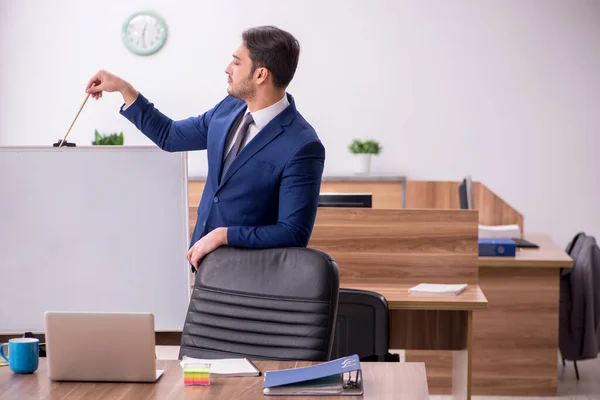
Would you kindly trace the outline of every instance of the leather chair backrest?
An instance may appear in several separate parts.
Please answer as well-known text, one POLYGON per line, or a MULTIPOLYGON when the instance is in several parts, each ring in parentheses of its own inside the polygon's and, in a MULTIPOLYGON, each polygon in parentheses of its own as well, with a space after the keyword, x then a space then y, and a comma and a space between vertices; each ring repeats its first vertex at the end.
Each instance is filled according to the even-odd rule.
POLYGON ((382 361, 388 356, 389 342, 389 321, 388 304, 383 296, 375 292, 351 289, 340 289, 336 330, 332 354, 333 359, 354 354, 358 354, 361 360, 377 360, 382 361))
POLYGON ((336 262, 325 253, 314 249, 298 248, 264 249, 258 250, 221 247, 204 258, 199 267, 183 331, 179 357, 187 356, 197 358, 221 358, 244 357, 255 359, 325 361, 330 359, 338 303, 339 283, 339 272, 336 262))

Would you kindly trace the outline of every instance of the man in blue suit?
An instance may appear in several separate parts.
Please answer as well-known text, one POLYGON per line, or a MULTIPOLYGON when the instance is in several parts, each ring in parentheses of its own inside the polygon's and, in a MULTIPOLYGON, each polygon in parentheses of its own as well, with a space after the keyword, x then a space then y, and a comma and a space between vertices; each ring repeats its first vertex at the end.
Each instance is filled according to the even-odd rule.
POLYGON ((299 42, 290 34, 275 27, 265 26, 248 29, 242 35, 242 43, 233 54, 233 59, 225 71, 228 77, 228 96, 210 110, 199 116, 177 121, 172 120, 163 114, 128 82, 106 71, 100 71, 90 80, 85 90, 98 100, 104 92, 120 92, 125 100, 120 113, 162 149, 171 152, 177 151, 208 150, 208 173, 187 257, 194 268, 204 256, 222 245, 249 248, 306 247, 313 229, 325 157, 325 150, 315 131, 297 110, 293 97, 286 93, 286 88, 294 76, 299 56, 299 42))

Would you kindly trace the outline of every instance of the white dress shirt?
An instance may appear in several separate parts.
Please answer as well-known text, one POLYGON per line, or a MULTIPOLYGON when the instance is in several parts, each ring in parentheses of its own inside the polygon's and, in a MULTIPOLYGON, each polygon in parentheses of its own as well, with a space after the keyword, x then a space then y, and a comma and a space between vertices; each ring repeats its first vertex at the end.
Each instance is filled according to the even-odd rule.
MULTIPOLYGON (((258 134, 268 123, 290 105, 286 94, 285 93, 282 99, 270 106, 251 113, 254 122, 249 125, 247 135, 245 141, 240 145, 240 150, 258 134)), ((225 150, 224 157, 227 155, 234 143, 242 124, 240 122, 236 129, 235 135, 231 135, 228 140, 225 150)), ((241 121, 250 111, 246 108, 244 114, 240 120, 241 121)))

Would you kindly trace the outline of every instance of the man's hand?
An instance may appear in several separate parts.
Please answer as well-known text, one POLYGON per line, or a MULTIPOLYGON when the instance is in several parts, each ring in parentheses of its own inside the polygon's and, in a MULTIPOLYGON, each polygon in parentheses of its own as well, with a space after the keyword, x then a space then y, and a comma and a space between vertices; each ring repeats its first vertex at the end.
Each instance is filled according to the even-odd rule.
POLYGON ((197 269, 200 260, 205 257, 205 256, 219 247, 227 244, 227 228, 221 227, 212 231, 195 243, 189 250, 187 254, 187 258, 191 265, 192 265, 197 269))
POLYGON ((131 84, 111 73, 103 70, 101 70, 93 76, 89 81, 86 87, 86 93, 90 93, 93 98, 98 99, 102 97, 103 91, 110 92, 114 92, 119 91, 122 95, 126 106, 132 103, 137 97, 138 93, 131 84))

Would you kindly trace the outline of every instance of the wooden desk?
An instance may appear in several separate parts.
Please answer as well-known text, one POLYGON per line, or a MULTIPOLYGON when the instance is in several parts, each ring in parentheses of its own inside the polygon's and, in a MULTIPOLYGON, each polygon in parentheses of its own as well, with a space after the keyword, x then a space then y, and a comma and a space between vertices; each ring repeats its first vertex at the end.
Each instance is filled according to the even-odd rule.
POLYGON ((560 268, 572 268, 573 260, 546 235, 525 235, 526 239, 539 245, 540 249, 521 249, 514 258, 504 257, 479 257, 479 284, 489 301, 488 309, 474 316, 473 379, 473 393, 490 395, 539 396, 557 396, 557 360, 558 338, 560 268))
POLYGON ((324 250, 334 258, 340 269, 340 287, 374 291, 385 296, 390 310, 390 349, 407 349, 407 356, 414 350, 452 351, 449 389, 456 399, 471 399, 471 371, 472 325, 473 311, 486 308, 487 300, 477 284, 477 212, 468 210, 337 209, 332 208, 323 208, 318 210, 314 229, 308 247, 324 250), (451 283, 469 283, 468 289, 459 296, 425 296, 408 294, 408 288, 422 282, 451 283))
MULTIPOLYGON (((479 285, 488 301, 488 308, 473 315, 472 395, 505 396, 557 396, 557 365, 560 268, 572 268, 573 260, 545 234, 525 234, 526 239, 539 245, 540 249, 520 249, 515 257, 478 257, 479 285)), ((445 354, 426 352, 407 352, 407 361, 425 361, 427 368, 429 385, 431 393, 448 393, 452 378, 452 359, 449 353, 445 354)))
POLYGON ((471 399, 472 386, 473 311, 485 309, 487 305, 487 299, 477 285, 469 285, 463 293, 457 296, 436 296, 414 295, 408 294, 408 288, 413 285, 377 284, 353 284, 351 288, 374 291, 381 294, 387 299, 390 312, 390 348, 410 350, 407 355, 416 350, 424 350, 428 352, 451 351, 450 363, 451 367, 450 388, 454 399, 471 399))
MULTIPOLYGON (((39 370, 30 375, 14 375, 7 366, 0 368, 0 399, 50 399, 54 400, 71 399, 84 399, 88 400, 103 399, 137 400, 150 399, 225 399, 263 400, 270 398, 262 395, 263 377, 223 378, 213 378, 209 387, 184 387, 182 369, 177 360, 157 361, 157 368, 166 370, 158 382, 153 384, 137 383, 99 383, 53 382, 48 379, 45 359, 41 358, 39 370)), ((429 398, 424 363, 361 363, 364 382, 364 400, 407 399, 423 400, 429 398)), ((263 361, 255 363, 261 371, 299 367, 314 364, 307 362, 284 362, 263 361)), ((288 396, 274 396, 273 399, 286 399, 301 400, 309 397, 288 396)), ((325 399, 349 399, 341 396, 329 397, 325 399)))
POLYGON ((526 234, 524 238, 540 246, 540 249, 519 249, 514 258, 500 257, 478 257, 478 263, 479 267, 521 267, 534 268, 538 267, 543 268, 569 268, 573 266, 573 261, 569 255, 546 235, 542 234, 526 234))
MULTIPOLYGON (((395 227, 385 227, 378 222, 376 227, 389 230, 374 243, 369 239, 376 234, 370 226, 363 227, 351 221, 340 230, 329 235, 340 237, 350 231, 350 240, 327 238, 322 248, 331 252, 342 269, 342 286, 352 287, 374 277, 390 283, 406 283, 432 281, 454 283, 478 283, 489 302, 488 308, 473 315, 473 355, 472 394, 477 395, 557 396, 557 363, 559 288, 559 270, 573 266, 570 257, 547 236, 526 234, 525 238, 540 245, 540 249, 521 250, 515 258, 491 257, 471 258, 469 253, 478 249, 467 249, 464 240, 471 239, 462 223, 452 224, 450 229, 458 234, 463 231, 463 245, 450 237, 450 231, 443 228, 450 221, 436 212, 459 210, 458 182, 408 181, 406 203, 408 209, 429 209, 440 223, 433 235, 428 228, 425 234, 412 226, 416 221, 398 220, 395 227), (390 244, 400 235, 413 236, 413 243, 403 240, 401 247, 395 244, 384 250, 385 243, 390 244), (440 236, 448 236, 447 244, 440 240, 440 236), (362 241, 354 240, 357 235, 362 241), (471 272, 472 261, 475 269, 471 272)), ((518 224, 524 232, 524 216, 482 183, 473 182, 473 200, 478 213, 477 222, 486 225, 518 224)), ((452 389, 452 353, 438 351, 432 352, 412 350, 406 352, 407 361, 426 361, 429 391, 433 394, 449 394, 452 389)), ((321 228, 319 224, 330 225, 330 221, 318 219, 314 230, 318 235, 321 228)), ((387 203, 374 203, 373 208, 385 208, 387 203)), ((369 186, 356 187, 357 192, 369 186)), ((404 348, 392 346, 393 350, 404 348)))

